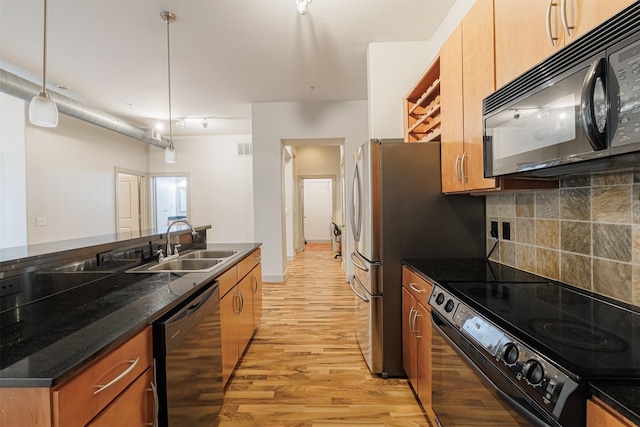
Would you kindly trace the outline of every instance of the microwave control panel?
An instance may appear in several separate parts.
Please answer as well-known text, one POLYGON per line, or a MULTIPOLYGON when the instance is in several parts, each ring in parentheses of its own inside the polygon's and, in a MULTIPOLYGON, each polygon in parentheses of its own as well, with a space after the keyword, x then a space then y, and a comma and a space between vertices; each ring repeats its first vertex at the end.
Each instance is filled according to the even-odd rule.
POLYGON ((611 140, 611 146, 617 146, 631 144, 640 142, 640 40, 639 40, 613 53, 609 57, 610 71, 612 74, 610 81, 617 83, 618 89, 618 95, 616 101, 618 105, 617 112, 617 122, 614 126, 616 130, 611 140))

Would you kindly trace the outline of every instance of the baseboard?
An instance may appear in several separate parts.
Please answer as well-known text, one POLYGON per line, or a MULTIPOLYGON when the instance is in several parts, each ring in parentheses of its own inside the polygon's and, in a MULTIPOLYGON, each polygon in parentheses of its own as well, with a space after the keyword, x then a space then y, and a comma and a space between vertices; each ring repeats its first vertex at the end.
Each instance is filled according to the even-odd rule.
POLYGON ((332 242, 332 240, 331 239, 325 240, 321 239, 319 240, 306 240, 306 243, 311 244, 331 244, 332 242))

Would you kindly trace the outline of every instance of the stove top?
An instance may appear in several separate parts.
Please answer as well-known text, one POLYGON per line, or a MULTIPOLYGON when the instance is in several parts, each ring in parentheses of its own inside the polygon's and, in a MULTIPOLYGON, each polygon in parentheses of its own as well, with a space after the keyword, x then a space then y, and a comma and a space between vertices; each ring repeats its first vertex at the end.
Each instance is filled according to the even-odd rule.
POLYGON ((577 377, 593 379, 599 378, 640 377, 640 314, 633 309, 556 282, 542 281, 525 281, 521 282, 501 281, 498 276, 492 280, 480 282, 439 282, 443 287, 479 313, 577 377))

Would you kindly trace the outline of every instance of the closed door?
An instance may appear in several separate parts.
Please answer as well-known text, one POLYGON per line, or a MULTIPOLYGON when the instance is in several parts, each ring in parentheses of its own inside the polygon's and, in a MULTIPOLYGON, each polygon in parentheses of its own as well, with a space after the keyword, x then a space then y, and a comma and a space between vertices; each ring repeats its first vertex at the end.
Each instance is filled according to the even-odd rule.
POLYGON ((333 205, 333 179, 303 179, 303 217, 304 237, 306 242, 325 243, 331 243, 331 231, 330 226, 332 221, 333 205))
POLYGON ((139 231, 141 229, 140 222, 141 218, 140 213, 140 177, 135 175, 119 173, 118 178, 118 211, 119 215, 118 220, 118 232, 123 233, 139 231))

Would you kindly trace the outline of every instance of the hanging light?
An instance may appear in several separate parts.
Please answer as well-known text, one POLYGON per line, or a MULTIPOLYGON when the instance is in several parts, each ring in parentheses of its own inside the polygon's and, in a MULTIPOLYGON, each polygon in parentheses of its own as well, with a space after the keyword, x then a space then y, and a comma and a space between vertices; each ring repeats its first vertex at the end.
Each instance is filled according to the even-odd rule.
POLYGON ((312 0, 296 0, 295 2, 297 10, 301 15, 305 15, 308 12, 309 6, 312 0))
POLYGON ((168 123, 169 125, 169 144, 166 148, 164 154, 164 159, 165 163, 176 163, 177 159, 176 151, 173 145, 172 134, 171 102, 171 74, 170 51, 170 34, 169 29, 170 23, 175 22, 176 17, 173 13, 165 11, 161 12, 162 19, 167 25, 167 46, 168 80, 168 95, 169 117, 168 123))
POLYGON ((29 120, 31 124, 43 127, 56 127, 58 124, 58 110, 55 103, 46 91, 46 64, 47 42, 47 0, 44 0, 43 50, 43 77, 42 90, 38 95, 33 97, 29 106, 29 120))

